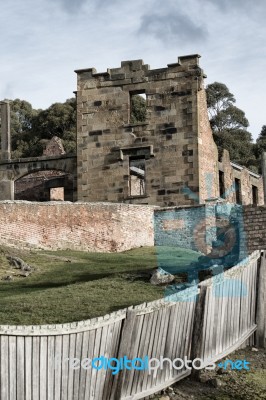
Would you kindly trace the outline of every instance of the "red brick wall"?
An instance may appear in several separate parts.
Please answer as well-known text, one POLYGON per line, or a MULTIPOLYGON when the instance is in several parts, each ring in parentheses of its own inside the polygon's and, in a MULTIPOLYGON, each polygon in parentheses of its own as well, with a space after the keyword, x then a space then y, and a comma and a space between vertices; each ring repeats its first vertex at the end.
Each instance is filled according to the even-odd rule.
POLYGON ((9 202, 0 202, 0 244, 47 249, 71 249, 101 252, 122 251, 142 246, 153 246, 154 242, 153 223, 153 206, 148 206, 107 203, 77 203, 73 204, 60 202, 56 203, 30 203, 22 201, 9 202))

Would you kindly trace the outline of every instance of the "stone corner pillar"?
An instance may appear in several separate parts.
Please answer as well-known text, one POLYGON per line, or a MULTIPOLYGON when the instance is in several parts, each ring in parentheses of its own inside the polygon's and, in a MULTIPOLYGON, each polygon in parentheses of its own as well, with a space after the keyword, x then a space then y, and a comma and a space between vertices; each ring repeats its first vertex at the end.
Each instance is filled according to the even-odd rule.
POLYGON ((1 114, 1 160, 10 160, 11 156, 11 141, 10 120, 10 106, 9 101, 2 101, 0 102, 1 114))
POLYGON ((262 175, 263 179, 264 195, 264 203, 266 206, 266 152, 263 152, 262 155, 262 175))
POLYGON ((14 200, 14 181, 12 180, 3 180, 1 181, 0 182, 0 201, 7 200, 14 200))

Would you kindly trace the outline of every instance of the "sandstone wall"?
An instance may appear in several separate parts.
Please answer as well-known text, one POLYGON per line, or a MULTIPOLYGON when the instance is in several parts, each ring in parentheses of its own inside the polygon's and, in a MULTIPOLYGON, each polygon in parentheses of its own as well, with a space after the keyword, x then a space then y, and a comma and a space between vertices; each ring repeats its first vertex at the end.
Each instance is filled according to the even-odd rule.
MULTIPOLYGON (((103 201, 158 205, 163 206, 187 205, 199 203, 199 169, 203 177, 200 182, 203 200, 206 196, 205 179, 205 168, 207 173, 217 166, 216 155, 210 130, 206 120, 206 102, 197 96, 203 89, 203 71, 199 66, 198 55, 179 57, 178 63, 170 64, 165 68, 152 70, 140 60, 122 62, 120 68, 109 69, 104 73, 99 73, 93 68, 77 71, 77 146, 78 168, 78 200, 83 201, 103 201), (141 157, 145 158, 145 195, 133 197, 129 191, 129 162, 131 157, 136 158, 141 157), (140 93, 146 93, 147 118, 145 122, 134 124, 130 123, 131 96, 140 93), (201 164, 198 157, 199 129, 202 131, 202 148, 211 144, 211 149, 201 151, 201 164), (205 116, 201 121, 200 129, 198 115, 204 107, 205 116), (188 191, 184 193, 183 188, 189 189, 194 193, 194 197, 190 196, 188 191), (199 98, 201 102, 200 110, 198 104, 199 98)), ((218 191, 216 186, 213 195, 218 191)))
POLYGON ((264 194, 263 179, 260 175, 253 173, 246 168, 236 164, 230 162, 229 153, 227 150, 224 150, 222 159, 219 165, 219 169, 223 172, 224 182, 224 192, 226 201, 233 203, 237 202, 237 191, 239 191, 239 197, 240 199, 239 204, 246 205, 264 205, 264 194), (253 193, 253 189, 251 188, 256 188, 257 193, 256 197, 258 197, 254 203, 253 193), (235 186, 236 178, 240 183, 240 187, 235 186))
POLYGON ((66 249, 83 250, 99 252, 109 252, 122 251, 142 246, 153 246, 154 242, 153 223, 153 213, 154 207, 150 206, 96 203, 69 203, 65 202, 33 203, 23 201, 7 202, 0 202, 0 244, 45 249, 66 249))

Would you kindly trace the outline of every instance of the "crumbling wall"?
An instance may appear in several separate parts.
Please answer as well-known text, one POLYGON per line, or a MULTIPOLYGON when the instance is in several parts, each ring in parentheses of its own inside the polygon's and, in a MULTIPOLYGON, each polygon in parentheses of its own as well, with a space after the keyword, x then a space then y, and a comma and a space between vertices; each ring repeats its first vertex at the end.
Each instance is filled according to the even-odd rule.
POLYGON ((82 250, 100 252, 122 251, 141 246, 153 246, 154 242, 153 223, 153 213, 154 207, 150 206, 102 203, 70 203, 66 202, 34 203, 22 201, 6 201, 0 203, 0 244, 53 250, 62 249, 82 250))
POLYGON ((219 164, 219 168, 222 173, 223 171, 224 185, 224 198, 229 202, 233 203, 237 202, 243 205, 264 205, 264 194, 263 179, 261 176, 250 171, 246 168, 236 164, 231 163, 228 150, 224 150, 221 162, 219 164), (256 189, 256 202, 252 191, 252 187, 256 189), (239 192, 239 198, 237 198, 237 192, 239 192))
POLYGON ((196 171, 194 172, 199 174, 199 184, 200 202, 204 203, 206 199, 215 198, 219 197, 219 187, 218 164, 218 150, 216 145, 214 141, 212 132, 208 116, 207 109, 206 93, 204 89, 198 92, 199 124, 199 136, 198 151, 199 155, 198 172, 196 171))
MULTIPOLYGON (((78 80, 77 89, 77 146, 78 168, 78 200, 83 201, 101 201, 150 204, 165 206, 192 204, 205 200, 207 193, 205 186, 205 175, 217 165, 216 156, 210 129, 206 121, 206 103, 200 93, 203 89, 204 74, 198 63, 199 55, 180 57, 177 63, 169 64, 167 68, 152 70, 140 60, 122 62, 120 68, 113 68, 104 73, 97 73, 94 68, 76 71, 78 80), (129 188, 130 169, 129 165, 130 159, 143 158, 145 162, 145 194, 139 196, 131 195, 129 188), (131 115, 131 96, 140 93, 146 93, 147 121, 134 124, 130 123, 131 115), (211 144, 212 148, 204 151, 204 140, 211 144), (195 194, 192 198, 188 191, 184 192, 183 188, 188 188, 195 194), (199 120, 199 114, 204 111, 204 116, 199 120), (199 160, 199 143, 201 147, 199 160)), ((217 191, 217 177, 210 194, 214 196, 217 191)))

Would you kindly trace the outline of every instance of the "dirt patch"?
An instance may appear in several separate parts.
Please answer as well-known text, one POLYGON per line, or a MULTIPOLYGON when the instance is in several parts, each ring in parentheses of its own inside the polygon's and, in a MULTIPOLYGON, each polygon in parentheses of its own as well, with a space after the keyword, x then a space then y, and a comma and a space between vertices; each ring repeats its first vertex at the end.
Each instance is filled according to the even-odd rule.
MULTIPOLYGON (((248 366, 250 370, 233 370, 229 367, 225 369, 219 367, 212 371, 202 370, 200 377, 200 382, 193 381, 189 378, 183 380, 174 385, 170 388, 166 389, 164 397, 175 400, 259 400, 266 399, 266 350, 261 349, 258 351, 254 351, 250 348, 236 351, 226 358, 234 361, 239 360, 245 360, 250 363, 248 366)), ((157 399, 164 398, 163 395, 155 397, 157 399)))

